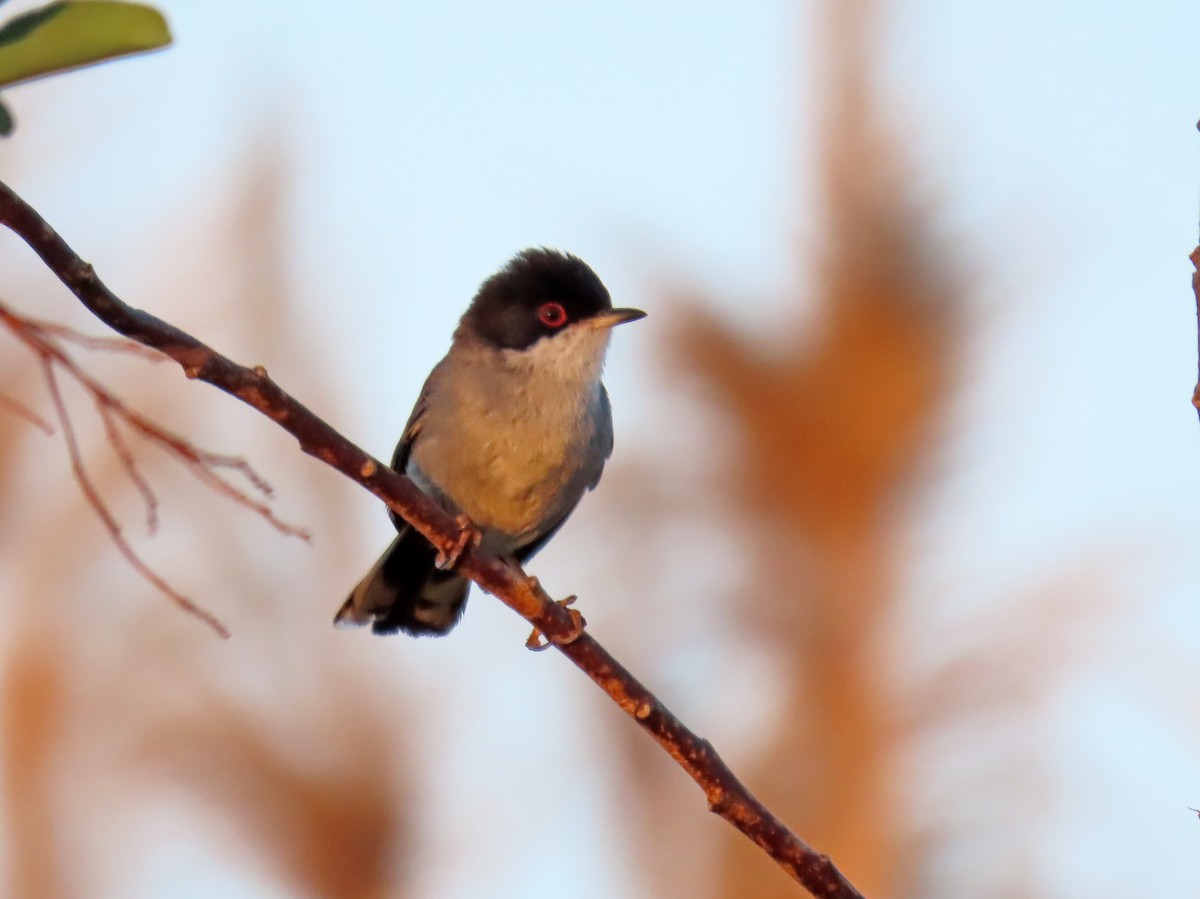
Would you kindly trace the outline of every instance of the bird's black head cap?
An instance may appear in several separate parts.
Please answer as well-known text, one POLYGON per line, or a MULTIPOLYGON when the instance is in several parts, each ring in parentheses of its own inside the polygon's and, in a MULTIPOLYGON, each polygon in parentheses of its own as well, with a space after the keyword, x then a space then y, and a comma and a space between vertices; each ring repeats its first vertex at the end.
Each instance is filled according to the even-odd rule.
POLYGON ((572 323, 612 310, 609 292, 588 265, 575 256, 544 248, 523 250, 483 283, 462 320, 462 325, 492 344, 507 349, 525 349, 542 337, 553 335, 572 323))

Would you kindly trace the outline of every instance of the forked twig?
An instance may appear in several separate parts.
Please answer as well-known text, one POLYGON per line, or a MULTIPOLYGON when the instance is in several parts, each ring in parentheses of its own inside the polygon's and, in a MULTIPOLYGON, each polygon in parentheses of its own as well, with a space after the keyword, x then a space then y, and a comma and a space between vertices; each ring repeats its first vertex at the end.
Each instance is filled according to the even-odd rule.
MULTIPOLYGON (((214 470, 224 468, 236 471, 259 493, 270 500, 274 494, 273 487, 244 459, 205 450, 170 432, 124 403, 85 371, 60 347, 47 336, 48 330, 43 323, 18 314, 0 303, 0 321, 42 358, 48 358, 68 372, 88 393, 106 425, 110 440, 116 431, 108 428, 107 423, 114 415, 144 438, 158 445, 183 462, 192 474, 212 489, 261 516, 282 534, 310 541, 311 536, 306 530, 278 519, 270 507, 254 498, 220 476, 214 470)), ((50 329, 59 338, 70 332, 78 344, 87 345, 103 341, 104 349, 124 352, 127 347, 137 347, 140 355, 151 355, 156 359, 163 359, 161 354, 129 340, 96 338, 58 327, 50 329)), ((113 445, 126 470, 151 510, 158 503, 141 477, 122 438, 118 435, 113 445)), ((157 516, 148 510, 148 518, 152 520, 157 516)))
POLYGON ((200 448, 162 428, 144 416, 126 406, 70 362, 72 372, 89 391, 99 408, 106 408, 116 413, 128 425, 145 438, 163 447, 179 459, 198 480, 238 504, 258 514, 282 534, 309 541, 312 537, 307 530, 283 521, 277 517, 269 506, 246 493, 217 474, 215 469, 224 468, 238 472, 264 497, 271 498, 274 494, 273 488, 242 458, 215 453, 200 448))
MULTIPOLYGON (((144 504, 148 531, 153 535, 158 527, 158 498, 139 468, 121 428, 122 423, 182 462, 192 475, 213 490, 261 516, 282 534, 310 539, 308 532, 280 520, 270 507, 220 476, 216 469, 225 468, 239 472, 257 492, 268 499, 274 495, 271 486, 243 459, 204 450, 173 434, 131 408, 83 370, 55 340, 64 339, 83 347, 134 354, 143 358, 163 359, 161 354, 135 342, 121 338, 92 337, 64 327, 25 317, 0 304, 0 321, 38 356, 67 445, 73 472, 87 500, 122 553, 135 570, 180 607, 199 618, 224 638, 230 634, 220 621, 179 592, 149 568, 123 536, 121 528, 92 483, 79 452, 78 443, 54 373, 55 366, 61 368, 86 390, 98 413, 108 441, 144 504)), ((51 434, 54 428, 27 409, 25 416, 51 434)), ((11 400, 19 415, 24 407, 11 400)))
POLYGON ((158 526, 158 498, 139 470, 137 463, 121 431, 112 409, 106 404, 98 403, 97 408, 109 442, 131 482, 142 498, 146 510, 147 530, 150 535, 156 533, 158 526))
POLYGON ((84 466, 72 425, 55 377, 53 359, 42 355, 41 362, 48 389, 68 451, 71 467, 77 482, 87 501, 104 525, 114 543, 133 569, 186 612, 202 621, 223 638, 228 638, 230 633, 220 620, 176 590, 150 568, 137 554, 123 536, 120 526, 109 510, 93 484, 84 466))

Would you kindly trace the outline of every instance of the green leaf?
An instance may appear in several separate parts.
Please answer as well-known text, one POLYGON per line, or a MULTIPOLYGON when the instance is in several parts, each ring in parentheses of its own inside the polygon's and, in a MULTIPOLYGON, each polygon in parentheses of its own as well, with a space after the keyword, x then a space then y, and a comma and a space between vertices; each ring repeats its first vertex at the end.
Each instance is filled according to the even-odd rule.
POLYGON ((28 12, 9 21, 0 31, 0 47, 14 43, 25 38, 45 22, 64 11, 64 6, 59 4, 52 5, 28 12))
POLYGON ((6 105, 0 102, 0 137, 7 137, 12 134, 15 124, 14 120, 6 105))
POLYGON ((0 32, 0 87, 53 73, 76 68, 122 56, 157 49, 170 43, 171 37, 163 15, 151 7, 107 0, 68 0, 53 3, 12 19, 0 32))

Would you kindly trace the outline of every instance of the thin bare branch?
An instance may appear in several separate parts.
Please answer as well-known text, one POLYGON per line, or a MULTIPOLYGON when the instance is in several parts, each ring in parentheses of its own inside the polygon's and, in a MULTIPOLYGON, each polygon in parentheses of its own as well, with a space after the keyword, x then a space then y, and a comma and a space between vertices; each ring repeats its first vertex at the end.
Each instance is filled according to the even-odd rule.
POLYGON ((31 424, 49 436, 54 435, 54 429, 52 425, 35 412, 16 399, 0 393, 0 407, 26 420, 31 424))
MULTIPOLYGON (((18 314, 0 304, 0 321, 42 358, 51 360, 66 371, 87 390, 105 423, 110 439, 115 432, 109 428, 107 418, 115 416, 141 435, 181 460, 193 475, 212 489, 262 517, 280 533, 308 541, 311 537, 308 531, 280 520, 268 505, 257 500, 216 473, 215 469, 226 468, 238 472, 258 492, 268 499, 273 496, 273 489, 244 459, 207 451, 171 433, 126 405, 105 387, 81 369, 66 352, 54 342, 48 330, 56 332, 63 329, 47 329, 43 323, 18 314)), ((156 521, 156 501, 135 467, 127 463, 133 459, 119 435, 113 446, 138 490, 146 501, 152 531, 156 521)), ((129 340, 112 339, 108 348, 126 352, 131 346, 160 360, 164 356, 129 340)), ((78 338, 87 337, 67 329, 78 338)), ((103 338, 87 338, 90 343, 103 338)))
POLYGON ((60 324, 26 317, 25 321, 39 332, 64 340, 86 349, 127 354, 155 363, 165 361, 166 357, 160 353, 128 339, 89 335, 60 324))
POLYGON ((97 402, 96 407, 106 432, 107 438, 128 476, 143 500, 146 512, 147 528, 149 535, 156 533, 158 525, 158 498, 140 472, 135 459, 119 427, 116 416, 107 404, 97 402))
POLYGON ((54 362, 50 357, 42 356, 41 361, 47 385, 68 451, 72 471, 87 501, 104 525, 112 540, 131 567, 188 614, 194 616, 207 625, 223 638, 230 637, 229 631, 215 616, 177 591, 158 575, 141 559, 124 538, 120 526, 97 491, 84 466, 72 425, 54 374, 54 362))
POLYGON ((132 308, 115 296, 41 216, 4 184, 0 182, 0 221, 20 236, 88 309, 116 332, 166 354, 179 363, 188 377, 203 380, 260 411, 297 439, 301 449, 366 488, 417 529, 445 556, 461 551, 457 569, 525 618, 591 679, 674 758, 704 791, 710 809, 746 835, 813 895, 825 899, 862 899, 861 894, 845 879, 828 857, 815 851, 793 834, 740 782, 708 742, 689 730, 643 685, 579 625, 569 610, 555 603, 533 578, 478 545, 462 546, 462 528, 412 482, 357 447, 275 383, 262 368, 240 366, 187 333, 145 311, 132 308))
MULTIPOLYGON (((1200 246, 1197 246, 1189 256, 1195 269, 1192 275, 1192 285, 1197 305, 1198 333, 1198 359, 1200 359, 1200 246)), ((1198 370, 1198 376, 1192 399, 1192 403, 1200 416, 1200 370, 1198 370)))
MULTIPOLYGON (((180 459, 196 478, 217 492, 261 516, 282 534, 310 541, 312 537, 307 530, 287 523, 278 518, 270 507, 241 490, 216 473, 216 468, 226 468, 237 471, 259 492, 269 498, 273 496, 273 488, 242 458, 219 454, 204 450, 165 430, 152 421, 126 406, 110 394, 92 392, 98 403, 116 411, 125 422, 145 438, 161 446, 180 459)), ((86 386, 99 388, 102 392, 102 387, 80 371, 78 375, 86 386)))

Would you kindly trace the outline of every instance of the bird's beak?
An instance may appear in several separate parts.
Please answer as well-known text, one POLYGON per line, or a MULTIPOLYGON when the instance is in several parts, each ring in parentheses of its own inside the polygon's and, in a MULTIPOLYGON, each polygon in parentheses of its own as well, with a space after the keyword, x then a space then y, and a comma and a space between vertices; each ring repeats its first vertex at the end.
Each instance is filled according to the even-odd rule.
POLYGON ((609 328, 621 324, 638 320, 645 317, 647 313, 641 310, 630 308, 615 308, 588 318, 583 321, 588 327, 596 330, 609 328))

